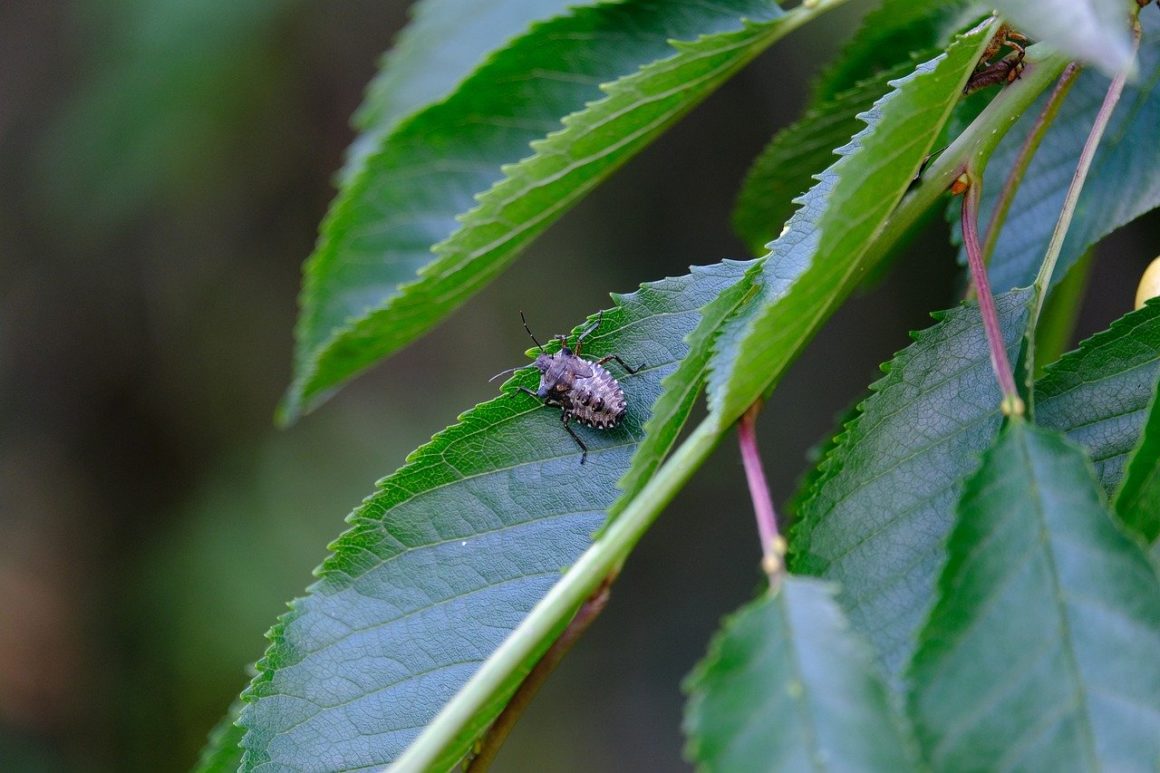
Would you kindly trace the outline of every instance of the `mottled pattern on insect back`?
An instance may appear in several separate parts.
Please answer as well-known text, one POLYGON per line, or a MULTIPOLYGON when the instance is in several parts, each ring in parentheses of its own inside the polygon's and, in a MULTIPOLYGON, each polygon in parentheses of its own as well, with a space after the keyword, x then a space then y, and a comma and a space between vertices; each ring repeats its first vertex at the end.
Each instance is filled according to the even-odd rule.
MULTIPOLYGON (((570 348, 566 336, 555 336, 562 346, 557 353, 547 354, 530 329, 521 311, 525 329, 541 351, 532 365, 541 372, 540 384, 536 392, 521 386, 517 391, 534 396, 547 406, 560 407, 563 426, 582 450, 581 464, 586 462, 588 448, 569 424, 574 419, 592 428, 604 430, 616 427, 626 415, 627 403, 623 390, 618 382, 603 365, 614 360, 630 375, 644 367, 643 363, 636 368, 630 368, 618 355, 609 355, 594 361, 582 359, 583 340, 601 325, 603 311, 594 323, 577 337, 575 349, 570 348)), ((497 374, 494 378, 525 366, 520 366, 497 374)))

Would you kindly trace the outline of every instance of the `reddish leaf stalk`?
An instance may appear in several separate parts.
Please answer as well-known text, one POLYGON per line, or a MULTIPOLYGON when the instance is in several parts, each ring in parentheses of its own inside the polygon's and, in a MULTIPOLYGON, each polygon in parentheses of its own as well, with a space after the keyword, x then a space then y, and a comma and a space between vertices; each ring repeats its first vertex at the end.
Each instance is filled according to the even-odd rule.
POLYGON ((549 676, 607 605, 610 595, 611 584, 616 577, 608 577, 580 608, 562 633, 540 659, 519 686, 506 706, 479 742, 475 753, 464 766, 464 773, 482 773, 488 769, 520 717, 549 676))
POLYGON ((964 173, 963 177, 967 177, 962 207, 962 230, 973 285, 976 289, 985 332, 990 350, 990 358, 1002 395, 1001 409, 1006 416, 1023 415, 1025 406, 1018 393, 1003 337, 980 246, 977 224, 982 180, 964 173))
POLYGON ((769 578, 771 586, 775 587, 785 572, 784 557, 786 550, 785 540, 779 534, 774 507, 763 469, 755 433, 756 418, 761 406, 759 401, 749 408, 742 417, 738 425, 738 437, 744 469, 754 507, 763 556, 762 567, 769 578))

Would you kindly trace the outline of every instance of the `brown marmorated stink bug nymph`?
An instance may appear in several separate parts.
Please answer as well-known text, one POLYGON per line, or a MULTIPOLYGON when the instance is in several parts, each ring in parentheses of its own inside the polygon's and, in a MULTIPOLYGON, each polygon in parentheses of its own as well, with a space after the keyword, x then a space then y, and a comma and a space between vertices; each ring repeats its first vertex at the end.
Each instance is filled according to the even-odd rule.
MULTIPOLYGON (((517 389, 542 401, 544 405, 562 408, 562 424, 582 450, 581 465, 586 461, 588 448, 569 424, 574 419, 592 428, 606 430, 617 426, 625 416, 627 403, 623 390, 615 378, 602 366, 609 361, 616 361, 628 374, 634 374, 644 367, 643 363, 635 369, 631 368, 617 355, 609 355, 593 361, 583 359, 581 355, 584 339, 601 325, 603 311, 597 320, 577 337, 574 351, 569 346, 565 335, 554 336, 560 343, 561 349, 549 355, 531 331, 521 310, 524 327, 541 352, 531 365, 540 371, 541 377, 538 390, 534 392, 524 386, 517 389)), ((518 366, 498 373, 493 379, 528 366, 518 366)))

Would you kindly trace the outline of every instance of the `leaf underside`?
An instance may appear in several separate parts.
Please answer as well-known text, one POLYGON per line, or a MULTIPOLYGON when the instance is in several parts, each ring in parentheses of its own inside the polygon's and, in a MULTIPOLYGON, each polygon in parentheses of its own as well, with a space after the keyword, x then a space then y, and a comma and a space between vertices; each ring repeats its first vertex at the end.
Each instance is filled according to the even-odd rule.
POLYGON ((987 454, 978 473, 968 481, 949 543, 947 564, 939 583, 940 597, 923 634, 909 675, 912 681, 911 707, 924 753, 934 769, 1119 770, 1153 771, 1160 756, 1160 587, 1155 570, 1138 544, 1119 530, 1108 512, 1102 492, 1082 451, 1057 433, 1015 421, 987 454))
POLYGON ((327 215, 316 251, 307 263, 297 337, 296 377, 282 406, 283 419, 291 419, 318 403, 345 380, 408 343, 437 323, 497 274, 530 241, 588 191, 780 35, 778 7, 761 0, 731 0, 710 4, 687 0, 664 3, 634 1, 574 8, 570 14, 540 24, 489 59, 445 99, 401 122, 366 159, 327 215), (676 43, 700 36, 695 43, 676 43))
MULTIPOLYGON (((628 401, 628 419, 618 428, 605 432, 576 427, 590 449, 587 464, 580 465, 580 450, 560 425, 560 413, 514 391, 517 385, 535 387, 537 373, 523 370, 503 388, 507 395, 476 407, 409 457, 407 465, 378 484, 380 489, 351 516, 353 527, 336 542, 308 596, 296 601, 270 634, 272 643, 247 694, 242 717, 246 767, 354 768, 385 764, 396 757, 586 547, 617 493, 616 481, 625 473, 664 377, 675 370, 686 353, 685 339, 700 321, 699 309, 737 281, 745 266, 723 264, 645 286, 619 299, 584 345, 586 355, 615 354, 646 365, 638 374, 619 377, 628 401)), ((678 430, 685 416, 673 413, 678 430)), ((480 717, 483 727, 495 716, 480 717)))
POLYGON ((815 579, 787 576, 776 592, 769 592, 728 618, 710 645, 709 652, 686 681, 687 702, 684 727, 688 739, 685 754, 703 771, 792 771, 817 770, 904 771, 915 769, 910 754, 912 744, 892 711, 889 695, 875 669, 868 648, 851 633, 834 598, 834 587, 815 579))

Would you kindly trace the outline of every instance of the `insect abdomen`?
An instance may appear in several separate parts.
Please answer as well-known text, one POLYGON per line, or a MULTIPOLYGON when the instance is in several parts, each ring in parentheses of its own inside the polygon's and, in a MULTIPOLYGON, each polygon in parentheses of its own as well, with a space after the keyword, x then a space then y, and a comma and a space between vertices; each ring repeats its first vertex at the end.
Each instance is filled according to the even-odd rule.
POLYGON ((575 379, 570 402, 565 408, 575 419, 588 426, 600 429, 608 429, 616 426, 623 418, 626 412, 626 401, 623 390, 615 378, 603 367, 594 363, 587 363, 593 374, 590 378, 575 379))

